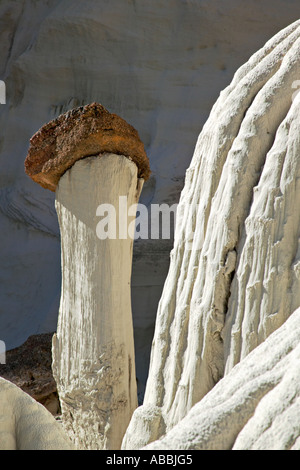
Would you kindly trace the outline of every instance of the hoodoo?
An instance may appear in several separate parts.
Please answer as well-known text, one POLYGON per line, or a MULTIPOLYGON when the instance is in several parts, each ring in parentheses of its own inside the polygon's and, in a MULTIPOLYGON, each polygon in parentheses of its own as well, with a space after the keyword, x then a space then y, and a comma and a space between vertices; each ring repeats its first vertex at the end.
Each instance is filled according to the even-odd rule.
POLYGON ((137 203, 144 181, 150 175, 149 162, 136 130, 119 117, 110 113, 101 105, 94 103, 71 111, 42 127, 32 138, 25 164, 26 173, 43 187, 56 192, 56 204, 61 236, 61 258, 62 280, 61 297, 57 331, 53 339, 53 372, 57 385, 62 411, 62 420, 64 427, 78 449, 119 449, 124 434, 137 403, 137 397, 130 288, 133 240, 131 236, 101 239, 97 235, 97 209, 102 204, 108 204, 116 208, 116 224, 120 218, 118 212, 119 196, 126 196, 129 207, 137 203))

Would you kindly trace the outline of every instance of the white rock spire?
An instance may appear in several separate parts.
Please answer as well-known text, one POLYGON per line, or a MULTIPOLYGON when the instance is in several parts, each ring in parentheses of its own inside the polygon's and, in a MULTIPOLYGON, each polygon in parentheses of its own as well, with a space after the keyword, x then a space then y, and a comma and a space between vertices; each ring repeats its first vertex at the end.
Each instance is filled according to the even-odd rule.
MULTIPOLYGON (((53 338, 53 373, 56 383, 62 410, 62 424, 78 449, 119 449, 125 432, 133 412, 137 405, 137 391, 131 305, 131 276, 133 237, 126 233, 127 226, 119 227, 118 222, 123 219, 118 212, 120 197, 126 197, 128 207, 136 207, 144 181, 150 173, 148 160, 136 130, 118 116, 111 114, 101 105, 95 103, 70 111, 42 127, 32 138, 25 164, 26 173, 35 181, 56 193, 56 208, 60 227, 62 283, 57 331, 53 338), (109 205, 116 211, 116 235, 102 239, 97 232, 99 205, 109 205)), ((132 217, 124 220, 129 224, 136 216, 131 212, 132 217)))

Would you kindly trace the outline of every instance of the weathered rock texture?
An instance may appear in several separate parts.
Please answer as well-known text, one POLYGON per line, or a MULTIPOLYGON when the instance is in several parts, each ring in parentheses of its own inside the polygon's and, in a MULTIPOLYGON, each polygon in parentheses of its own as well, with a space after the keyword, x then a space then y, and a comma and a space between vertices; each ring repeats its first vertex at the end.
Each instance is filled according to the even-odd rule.
POLYGON ((74 449, 72 444, 64 432, 61 426, 50 413, 45 408, 34 399, 14 384, 0 377, 0 450, 70 450, 74 449))
POLYGON ((43 187, 55 192, 60 177, 79 159, 102 153, 109 153, 125 155, 137 164, 139 178, 148 179, 150 174, 149 162, 142 143, 136 130, 120 117, 107 111, 103 106, 97 103, 93 103, 83 107, 79 107, 59 116, 54 120, 46 124, 30 139, 30 145, 25 162, 25 171, 32 179, 43 187))
POLYGON ((57 333, 53 338, 53 373, 56 380, 62 411, 62 422, 67 432, 72 438, 78 448, 87 449, 118 449, 133 412, 137 405, 137 393, 130 290, 133 239, 128 236, 120 238, 117 231, 117 238, 100 240, 96 235, 97 223, 100 219, 96 217, 98 205, 109 204, 116 209, 117 230, 119 229, 119 206, 119 195, 127 196, 128 207, 138 202, 143 180, 137 178, 137 166, 126 157, 112 154, 107 154, 100 157, 89 157, 78 161, 60 179, 56 193, 56 207, 61 231, 62 281, 61 302, 57 329, 57 333))
POLYGON ((52 372, 52 355, 51 351, 52 347, 52 333, 47 334, 33 335, 21 346, 12 350, 6 352, 6 363, 0 365, 0 376, 16 385, 31 396, 37 401, 42 404, 54 415, 59 414, 60 410, 56 384, 52 372))
POLYGON ((198 403, 191 409, 185 418, 160 440, 146 446, 145 450, 172 449, 219 450, 300 450, 300 427, 299 423, 300 403, 300 309, 297 309, 280 328, 273 333, 259 346, 238 364, 198 403))
MULTIPOLYGON (((138 131, 150 160, 152 175, 144 185, 140 201, 147 205, 178 202, 186 170, 189 166, 197 137, 220 91, 229 84, 235 71, 274 34, 300 17, 300 0, 247 0, 169 0, 134 1, 114 0, 1 0, 0 5, 0 78, 6 82, 7 104, 0 106, 0 215, 1 237, 0 262, 0 340, 4 340, 8 350, 20 345, 32 334, 55 331, 57 321, 61 283, 59 230, 54 205, 55 193, 45 191, 24 175, 24 162, 30 137, 44 124, 72 108, 97 101, 132 124, 138 131)), ((134 322, 137 373, 141 395, 147 376, 150 350, 157 307, 168 271, 170 250, 174 244, 171 240, 137 240, 134 244, 132 280, 132 303, 134 322)))
MULTIPOLYGON (((300 202, 299 119, 300 105, 299 94, 295 97, 294 85, 300 74, 300 22, 298 21, 277 34, 243 66, 236 73, 232 82, 220 95, 199 137, 191 164, 187 172, 178 210, 174 247, 171 254, 170 268, 158 310, 148 379, 143 408, 133 416, 132 428, 140 429, 137 421, 147 418, 150 408, 155 406, 155 421, 160 408, 160 430, 168 431, 186 415, 193 405, 203 398, 230 369, 278 328, 300 304, 299 206, 300 202)), ((134 433, 124 439, 124 447, 136 446, 134 433)), ((140 431, 136 438, 141 446, 140 431)))

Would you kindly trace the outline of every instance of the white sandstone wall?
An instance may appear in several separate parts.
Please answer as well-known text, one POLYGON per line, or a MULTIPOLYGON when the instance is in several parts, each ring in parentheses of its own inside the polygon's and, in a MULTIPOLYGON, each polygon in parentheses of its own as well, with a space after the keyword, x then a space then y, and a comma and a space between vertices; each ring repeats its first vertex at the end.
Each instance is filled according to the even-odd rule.
MULTIPOLYGON (((233 366, 279 327, 300 304, 299 251, 299 127, 300 95, 294 99, 294 84, 300 75, 300 21, 297 21, 276 35, 243 66, 237 71, 231 83, 220 95, 199 137, 181 196, 169 272, 158 309, 155 333, 152 347, 150 368, 143 407, 134 414, 131 427, 138 429, 144 420, 151 427, 149 415, 152 408, 155 413, 155 422, 160 421, 160 432, 168 431, 181 420, 196 403, 200 401, 233 366)), ((137 445, 129 430, 123 444, 124 448, 137 445)), ((141 431, 135 435, 141 446, 141 431)), ((145 435, 145 445, 149 436, 145 435)))

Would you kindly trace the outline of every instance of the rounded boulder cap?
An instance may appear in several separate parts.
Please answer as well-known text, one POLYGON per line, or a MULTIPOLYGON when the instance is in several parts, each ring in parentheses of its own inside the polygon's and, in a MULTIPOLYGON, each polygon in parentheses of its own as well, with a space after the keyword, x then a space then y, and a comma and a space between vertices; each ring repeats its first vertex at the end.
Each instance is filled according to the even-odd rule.
POLYGON ((104 153, 112 153, 125 156, 134 162, 138 169, 138 177, 147 180, 150 175, 149 161, 142 142, 139 137, 138 132, 129 124, 117 115, 108 112, 101 104, 94 103, 76 108, 61 115, 43 126, 30 140, 30 145, 25 161, 25 173, 43 187, 50 190, 55 191, 60 178, 78 160, 90 156, 100 156, 104 153))

